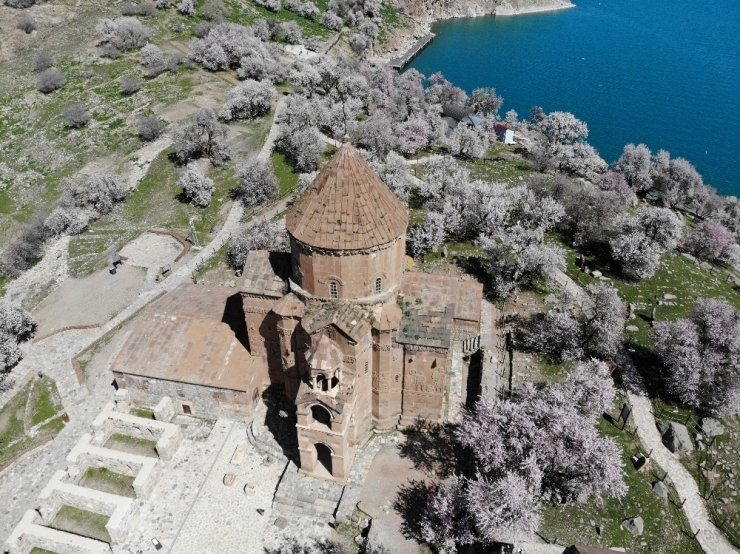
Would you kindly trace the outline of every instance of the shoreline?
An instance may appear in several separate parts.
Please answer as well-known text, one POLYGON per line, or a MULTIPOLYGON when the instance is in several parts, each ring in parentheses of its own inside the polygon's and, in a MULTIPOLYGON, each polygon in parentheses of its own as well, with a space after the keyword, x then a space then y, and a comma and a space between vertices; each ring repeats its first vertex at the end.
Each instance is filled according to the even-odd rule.
POLYGON ((399 47, 392 51, 369 57, 366 61, 372 64, 388 64, 391 60, 403 56, 424 35, 432 33, 432 25, 439 22, 454 19, 483 17, 492 16, 511 17, 515 16, 560 11, 578 6, 568 0, 553 0, 549 5, 539 6, 532 6, 516 9, 509 6, 498 6, 491 12, 486 13, 474 11, 467 13, 456 13, 443 17, 433 17, 426 19, 413 17, 416 23, 413 35, 401 38, 399 47))

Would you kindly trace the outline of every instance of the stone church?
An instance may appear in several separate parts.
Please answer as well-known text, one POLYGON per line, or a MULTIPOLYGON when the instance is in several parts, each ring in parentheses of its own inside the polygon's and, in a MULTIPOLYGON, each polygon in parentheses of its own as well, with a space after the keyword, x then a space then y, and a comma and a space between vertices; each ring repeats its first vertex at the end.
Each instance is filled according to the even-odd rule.
MULTIPOLYGON (((453 276, 407 271, 405 244, 409 215, 404 205, 366 163, 347 138, 287 214, 285 223, 290 239, 291 253, 250 251, 238 287, 245 326, 227 325, 225 317, 210 316, 213 341, 195 341, 195 351, 189 347, 190 363, 173 354, 165 364, 158 363, 159 325, 182 325, 203 315, 197 308, 180 314, 180 323, 169 314, 174 309, 167 296, 190 298, 182 303, 197 306, 205 286, 183 285, 157 302, 134 331, 113 367, 119 385, 130 389, 133 401, 146 404, 154 400, 153 392, 178 397, 184 411, 221 415, 224 411, 249 415, 253 404, 268 385, 283 391, 288 403, 295 405, 301 472, 341 482, 347 479, 354 455, 373 428, 387 429, 422 418, 436 421, 455 416, 466 398, 467 367, 462 358, 477 348, 483 286, 476 281, 453 276), (222 335, 232 337, 231 343, 216 347, 213 340, 222 335)), ((234 295, 222 301, 235 306, 234 289, 227 289, 234 295)))

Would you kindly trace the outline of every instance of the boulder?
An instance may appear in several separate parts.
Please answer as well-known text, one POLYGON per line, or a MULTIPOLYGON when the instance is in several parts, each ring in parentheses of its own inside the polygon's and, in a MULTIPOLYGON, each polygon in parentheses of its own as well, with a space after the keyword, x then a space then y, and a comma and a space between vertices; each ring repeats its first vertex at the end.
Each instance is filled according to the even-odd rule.
POLYGON ((675 422, 662 422, 657 426, 661 434, 663 443, 671 452, 692 451, 693 445, 688 431, 685 425, 675 422))
POLYGON ((633 325, 629 325, 625 327, 625 330, 632 332, 636 332, 639 331, 639 327, 633 325))
POLYGON ((667 500, 669 491, 667 486, 663 482, 658 481, 653 484, 652 489, 658 496, 664 500, 667 500))
POLYGON ((634 536, 642 536, 644 529, 644 522, 641 517, 637 516, 637 517, 625 519, 622 523, 622 527, 628 531, 634 536))
POLYGON ((379 511, 377 507, 365 501, 359 501, 356 508, 372 519, 376 519, 379 515, 379 511))
POLYGON ((600 278, 603 276, 602 272, 598 271, 599 270, 594 270, 591 275, 595 278, 600 278))
POLYGON ((725 433, 725 428, 720 422, 713 418, 705 417, 700 420, 699 425, 703 432, 704 436, 710 437, 719 436, 725 433))
POLYGON ((676 300, 677 298, 677 296, 672 294, 666 293, 663 295, 663 299, 666 300, 676 300))
POLYGON ((236 477, 237 476, 233 473, 226 473, 224 476, 223 480, 223 484, 230 487, 234 484, 236 477))
POLYGON ((273 524, 280 529, 284 529, 288 526, 288 522, 286 518, 282 517, 278 517, 274 522, 273 524))

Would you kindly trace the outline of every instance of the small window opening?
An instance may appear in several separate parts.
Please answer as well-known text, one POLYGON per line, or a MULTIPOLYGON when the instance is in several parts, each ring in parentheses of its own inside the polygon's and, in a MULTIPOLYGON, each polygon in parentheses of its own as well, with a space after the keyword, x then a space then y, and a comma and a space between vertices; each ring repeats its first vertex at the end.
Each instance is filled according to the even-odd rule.
POLYGON ((329 383, 325 376, 323 374, 319 374, 316 379, 318 389, 324 391, 328 391, 329 387, 329 383))
POLYGON ((376 294, 380 294, 382 291, 382 280, 380 277, 376 279, 375 284, 375 290, 376 294))
POLYGON ((182 409, 184 414, 188 415, 192 414, 191 406, 187 404, 182 404, 182 409))
POLYGON ((330 286, 330 297, 333 299, 338 299, 338 288, 337 283, 331 281, 330 286))
POLYGON ((400 380, 400 375, 398 374, 396 374, 394 378, 394 380, 397 384, 400 380))

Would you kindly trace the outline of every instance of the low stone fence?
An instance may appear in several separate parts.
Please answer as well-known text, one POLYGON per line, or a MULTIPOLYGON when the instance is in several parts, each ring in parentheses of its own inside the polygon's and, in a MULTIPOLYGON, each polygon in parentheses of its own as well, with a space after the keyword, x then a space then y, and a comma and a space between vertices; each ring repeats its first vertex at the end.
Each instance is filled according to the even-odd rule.
POLYGON ((105 527, 113 543, 124 542, 128 534, 130 528, 137 524, 138 509, 137 505, 133 499, 88 488, 69 483, 70 476, 63 470, 58 470, 39 496, 39 512, 46 524, 50 525, 60 508, 65 505, 110 517, 105 527))
POLYGON ((75 484, 79 483, 88 468, 105 468, 116 473, 134 477, 133 488, 137 498, 146 500, 161 476, 162 466, 157 459, 96 446, 91 444, 92 438, 90 434, 85 434, 70 452, 67 458, 68 467, 67 472, 75 484))
POLYGON ((139 417, 131 414, 116 412, 116 402, 110 402, 93 422, 94 436, 92 444, 96 446, 103 446, 112 434, 120 434, 135 438, 156 441, 156 449, 160 458, 164 460, 171 459, 182 440, 182 432, 179 426, 161 421, 139 417))
POLYGON ((35 547, 60 554, 111 554, 111 548, 107 543, 46 527, 41 524, 41 518, 37 512, 29 509, 8 538, 3 547, 9 554, 29 554, 35 547))

